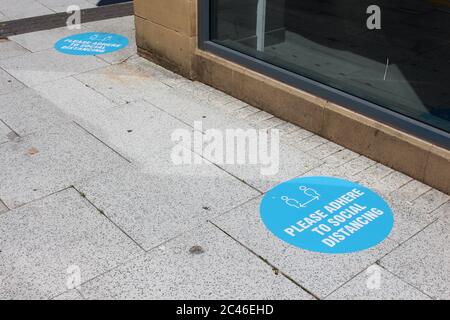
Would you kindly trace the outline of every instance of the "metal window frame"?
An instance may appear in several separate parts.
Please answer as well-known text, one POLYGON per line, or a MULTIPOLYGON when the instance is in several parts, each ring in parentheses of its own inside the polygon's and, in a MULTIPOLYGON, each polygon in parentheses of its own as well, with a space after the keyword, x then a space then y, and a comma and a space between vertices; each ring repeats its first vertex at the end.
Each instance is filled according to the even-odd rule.
POLYGON ((331 87, 274 65, 231 49, 211 41, 210 36, 212 27, 210 23, 211 8, 211 4, 210 0, 198 0, 198 47, 203 50, 214 54, 287 84, 342 106, 373 119, 381 122, 442 147, 450 150, 450 133, 444 131, 386 108, 368 101, 331 87))

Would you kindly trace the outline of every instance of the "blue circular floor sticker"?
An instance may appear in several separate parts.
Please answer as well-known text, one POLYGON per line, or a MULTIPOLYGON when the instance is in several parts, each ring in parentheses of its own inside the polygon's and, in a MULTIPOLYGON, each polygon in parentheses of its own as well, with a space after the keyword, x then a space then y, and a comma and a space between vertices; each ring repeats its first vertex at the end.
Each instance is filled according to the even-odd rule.
POLYGON ((392 211, 389 206, 378 194, 367 188, 349 181, 330 177, 305 177, 292 180, 281 184, 269 191, 262 200, 260 208, 262 220, 266 226, 275 236, 292 245, 307 250, 321 253, 334 254, 352 253, 368 249, 384 241, 390 233, 394 224, 394 219, 392 211))
POLYGON ((55 49, 65 54, 74 55, 98 55, 110 53, 120 50, 126 47, 129 42, 127 38, 121 35, 115 34, 95 32, 88 32, 90 33, 75 34, 60 40, 54 45, 55 49))

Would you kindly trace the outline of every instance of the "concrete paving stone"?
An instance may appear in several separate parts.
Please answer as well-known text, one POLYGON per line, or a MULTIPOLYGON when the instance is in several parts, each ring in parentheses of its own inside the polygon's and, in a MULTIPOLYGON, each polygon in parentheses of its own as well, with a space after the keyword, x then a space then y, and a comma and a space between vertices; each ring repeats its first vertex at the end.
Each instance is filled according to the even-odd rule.
POLYGON ((274 117, 274 116, 264 111, 261 111, 254 113, 247 117, 246 120, 250 122, 251 124, 256 125, 256 124, 264 121, 274 117))
MULTIPOLYGON (((308 176, 330 176, 349 180, 354 182, 358 182, 359 178, 358 174, 363 171, 375 165, 375 162, 363 156, 359 156, 347 162, 346 162, 341 165, 338 165, 339 161, 335 162, 326 162, 314 168, 314 169, 307 173, 308 176)), ((346 155, 344 158, 348 157, 346 155)))
MULTIPOLYGON (((131 31, 135 30, 135 25, 134 16, 132 15, 130 16, 126 16, 117 18, 95 21, 91 22, 83 23, 83 27, 87 28, 91 32, 97 32, 116 33, 120 34, 127 31, 131 31)), ((67 0, 72 1, 74 0, 67 0)))
POLYGON ((236 99, 231 102, 224 105, 224 109, 229 112, 234 112, 240 109, 244 108, 249 105, 245 102, 238 99, 236 99))
POLYGON ((220 300, 239 299, 309 300, 313 298, 282 275, 275 275, 272 268, 216 228, 206 225, 149 252, 144 257, 140 257, 98 278, 83 285, 81 289, 82 294, 88 299, 192 299, 196 300, 205 299, 220 300))
POLYGON ((329 141, 317 135, 312 135, 302 140, 292 139, 292 146, 299 150, 306 152, 317 148, 318 147, 328 142, 329 141))
POLYGON ((329 255, 306 251, 289 245, 276 237, 266 228, 261 220, 259 210, 260 198, 249 202, 211 221, 228 234, 276 267, 302 286, 320 298, 324 298, 340 287, 389 252, 396 246, 395 242, 388 239, 379 245, 368 250, 350 255, 329 255))
MULTIPOLYGON (((235 157, 235 164, 222 163, 214 162, 228 172, 241 179, 262 192, 266 192, 280 183, 297 177, 306 173, 322 163, 314 158, 295 148, 280 141, 279 150, 274 150, 270 140, 268 148, 271 156, 265 164, 259 156, 257 164, 245 163, 247 164, 238 164, 235 157)), ((246 153, 250 154, 250 150, 247 146, 246 153)))
POLYGON ((32 52, 36 52, 53 49, 56 42, 63 38, 67 37, 71 35, 87 32, 87 31, 82 25, 81 29, 74 29, 72 30, 66 27, 62 27, 48 30, 37 31, 13 36, 9 37, 9 39, 32 52))
POLYGON ((167 113, 189 125, 194 127, 195 122, 201 122, 201 131, 204 132, 209 129, 216 129, 224 131, 228 129, 252 129, 252 126, 244 119, 238 119, 232 115, 225 112, 216 106, 200 102, 193 98, 189 98, 182 94, 180 94, 178 90, 170 89, 160 93, 156 92, 148 92, 145 100, 167 113), (149 96, 153 94, 153 98, 149 96))
POLYGON ((395 171, 383 178, 373 182, 370 185, 373 190, 377 192, 381 195, 386 196, 399 189, 411 181, 412 181, 412 178, 400 172, 395 171))
POLYGON ((286 143, 298 145, 298 144, 311 137, 315 135, 311 132, 301 128, 298 128, 298 129, 291 133, 287 134, 281 137, 286 141, 286 143))
POLYGON ((69 118, 74 120, 81 119, 93 119, 99 114, 117 106, 117 105, 96 91, 95 88, 90 88, 78 80, 72 77, 68 77, 34 87, 33 89, 39 94, 63 113, 69 118))
POLYGON ((9 93, 20 90, 21 89, 25 87, 22 83, 5 71, 0 67, 0 96, 9 93))
POLYGON ((57 52, 56 50, 50 49, 21 56, 2 60, 0 62, 0 67, 25 84, 31 87, 84 72, 100 68, 109 64, 93 56, 79 56, 67 55, 57 52))
POLYGON ((413 205, 418 211, 423 212, 427 214, 431 213, 442 205, 450 200, 450 196, 439 191, 435 189, 432 189, 419 197, 415 201, 414 199, 413 205))
POLYGON ((252 106, 248 105, 243 108, 237 109, 234 113, 233 111, 233 116, 239 119, 243 119, 247 118, 252 115, 260 112, 260 109, 258 109, 252 106))
POLYGON ((84 299, 81 295, 76 289, 72 289, 52 299, 53 300, 66 300, 71 301, 84 300, 84 299))
POLYGON ((334 167, 338 167, 359 157, 360 155, 352 151, 347 149, 343 149, 343 150, 333 154, 323 159, 325 165, 334 167))
POLYGON ((405 201, 401 199, 397 199, 391 195, 386 197, 386 200, 389 204, 394 214, 394 219, 395 221, 394 226, 389 238, 399 243, 403 243, 411 237, 425 228, 433 222, 436 218, 436 216, 425 211, 414 205, 414 202, 405 201))
POLYGON ((72 284, 78 279, 85 282, 143 252, 138 246, 106 218, 102 215, 73 189, 68 189, 11 211, 0 216, 0 242, 2 259, 0 261, 0 299, 49 299, 67 291, 67 283, 72 284))
POLYGON ((160 174, 174 166, 171 160, 171 154, 172 148, 181 144, 190 150, 193 146, 187 142, 183 143, 177 141, 173 141, 171 135, 177 130, 185 130, 192 138, 192 128, 180 121, 163 112, 145 101, 138 101, 101 112, 95 113, 95 116, 84 116, 80 114, 77 121, 84 128, 99 139, 131 161, 139 163, 148 169, 160 174), (166 165, 164 169, 158 166, 162 164, 166 165))
POLYGON ((447 219, 450 217, 450 201, 448 202, 447 202, 431 213, 433 217, 447 219))
POLYGON ((392 196, 396 198, 397 199, 405 201, 413 201, 418 198, 422 195, 431 190, 431 187, 420 182, 416 180, 413 180, 396 190, 392 192, 392 196))
POLYGON ((66 12, 69 6, 75 5, 82 9, 92 8, 96 7, 94 4, 89 2, 85 0, 37 0, 46 7, 54 11, 55 12, 66 12))
POLYGON ((438 218, 442 216, 448 202, 449 197, 446 195, 436 190, 432 189, 418 198, 412 201, 407 201, 393 193, 386 197, 386 199, 394 213, 395 222, 393 230, 389 236, 390 238, 398 243, 403 243, 416 234, 431 224, 438 218))
POLYGON ((275 117, 272 117, 268 119, 252 125, 258 129, 267 129, 265 130, 271 129, 275 129, 280 131, 280 135, 282 134, 280 130, 276 128, 278 126, 284 123, 285 123, 285 121, 275 117))
POLYGON ((27 88, 25 89, 8 94, 0 96, 0 118, 14 130, 18 135, 23 136, 28 135, 37 131, 42 130, 57 124, 66 122, 70 120, 56 105, 44 98, 33 89, 27 88))
POLYGON ((37 1, 33 0, 21 0, 19 5, 17 0, 2 0, 2 5, 1 10, 3 14, 7 16, 9 20, 13 20, 26 18, 38 16, 46 15, 54 13, 54 12, 37 1))
POLYGON ((301 128, 294 124, 289 122, 286 122, 282 124, 276 127, 276 128, 280 130, 280 131, 283 135, 287 135, 295 132, 301 129, 301 128))
POLYGON ((0 39, 0 60, 9 58, 22 55, 29 53, 29 51, 13 41, 8 40, 4 39, 0 39))
POLYGON ((230 104, 236 100, 234 97, 228 96, 229 98, 227 103, 223 103, 219 102, 211 101, 208 100, 209 97, 215 98, 224 97, 222 96, 217 96, 213 93, 211 97, 211 93, 216 91, 216 89, 202 83, 195 81, 186 82, 186 83, 178 89, 189 97, 197 99, 200 101, 221 106, 225 104, 230 104))
POLYGON ((396 275, 404 281, 409 283, 419 289, 433 298, 446 300, 450 299, 450 249, 448 245, 450 238, 450 224, 448 219, 440 219, 435 222, 392 252, 381 260, 381 265, 396 275))
POLYGON ((430 300, 430 297, 421 292, 391 273, 377 265, 373 265, 364 271, 333 293, 327 297, 327 300, 430 300))
POLYGON ((319 146, 309 151, 308 153, 314 157, 320 160, 321 160, 341 151, 345 148, 332 142, 326 142, 326 143, 319 146))
POLYGON ((28 136, 16 142, 10 142, 0 145, 0 182, 0 197, 9 208, 15 208, 69 186, 75 182, 88 176, 91 177, 121 165, 127 162, 113 151, 76 125, 72 123, 53 127, 46 130, 28 136))
POLYGON ((89 72, 81 74, 75 76, 75 78, 88 85, 112 101, 118 104, 124 104, 136 101, 141 100, 145 97, 150 97, 150 103, 153 96, 164 96, 169 93, 170 88, 151 75, 144 72, 137 66, 133 64, 121 63, 123 64, 112 65, 89 72))
POLYGON ((150 171, 140 166, 125 166, 115 169, 110 172, 75 184, 86 196, 112 220, 144 248, 148 250, 183 233, 204 221, 224 212, 259 195, 258 192, 214 166, 210 165, 192 165, 177 167, 168 161, 155 159, 150 171))
POLYGON ((357 174, 355 178, 356 178, 359 183, 368 187, 372 186, 374 184, 380 180, 388 176, 393 173, 394 173, 394 170, 386 166, 379 163, 376 164, 366 169, 357 174))
POLYGON ((133 57, 127 60, 125 64, 132 66, 137 70, 156 79, 170 87, 169 84, 172 81, 176 81, 182 79, 186 80, 185 78, 154 63, 141 57, 137 56, 138 57, 133 57))

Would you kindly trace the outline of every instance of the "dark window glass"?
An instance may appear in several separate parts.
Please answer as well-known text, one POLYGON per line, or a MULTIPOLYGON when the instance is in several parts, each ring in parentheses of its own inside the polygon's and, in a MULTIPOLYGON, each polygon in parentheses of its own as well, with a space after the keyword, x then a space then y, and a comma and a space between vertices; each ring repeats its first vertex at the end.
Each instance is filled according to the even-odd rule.
POLYGON ((450 133, 450 0, 387 0, 381 1, 353 0, 212 0, 211 39, 215 42, 244 53, 390 109, 438 128, 450 133))

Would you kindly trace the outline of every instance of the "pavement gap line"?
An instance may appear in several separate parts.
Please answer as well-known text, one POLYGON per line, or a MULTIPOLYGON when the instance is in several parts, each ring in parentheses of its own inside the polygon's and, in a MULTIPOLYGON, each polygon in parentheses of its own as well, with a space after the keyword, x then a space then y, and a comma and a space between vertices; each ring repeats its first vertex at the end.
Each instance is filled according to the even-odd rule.
POLYGON ((409 285, 416 290, 420 292, 426 296, 433 300, 435 300, 437 299, 433 297, 428 294, 420 289, 421 288, 416 287, 415 285, 410 283, 398 275, 392 272, 388 269, 377 262, 376 261, 376 265, 387 272, 394 276, 398 278, 402 281, 409 285))
POLYGON ((70 189, 71 187, 72 189, 72 185, 69 186, 50 193, 41 197, 34 199, 25 203, 21 204, 18 206, 10 209, 7 213, 12 211, 23 207, 27 205, 44 199, 48 197, 52 196, 56 194, 70 189))
POLYGON ((232 236, 227 232, 211 221, 207 221, 222 232, 233 240, 239 244, 262 261, 272 268, 272 270, 277 271, 283 276, 287 279, 289 280, 300 288, 307 293, 313 297, 317 300, 322 300, 318 296, 305 287, 303 286, 281 270, 281 269, 270 263, 268 259, 265 258, 258 254, 238 240, 232 236))
POLYGON ((81 125, 75 121, 72 122, 79 127, 81 129, 94 138, 105 146, 112 151, 129 163, 131 164, 133 162, 127 158, 123 155, 97 137, 96 136, 81 125))
MULTIPOLYGON (((206 223, 211 222, 208 220, 206 220, 173 237, 147 250, 144 249, 144 252, 131 257, 123 262, 81 283, 79 287, 80 289, 76 288, 77 290, 84 299, 86 299, 82 292, 82 286, 100 277, 129 263, 134 260, 139 258, 148 256, 149 253, 174 240, 181 237, 186 234, 188 234, 192 231, 199 228, 206 223)), ((243 205, 260 197, 260 195, 258 195, 222 213, 218 213, 215 217, 225 214, 243 205)), ((98 210, 98 208, 92 203, 90 201, 86 195, 85 199, 98 210)), ((81 195, 81 192, 74 186, 70 187, 74 189, 81 195)), ((63 292, 58 295, 64 294, 63 292)))
POLYGON ((440 220, 440 217, 437 217, 424 227, 403 241, 401 242, 399 242, 389 237, 388 238, 398 245, 392 248, 392 250, 391 250, 378 259, 376 263, 381 263, 382 258, 383 259, 390 254, 404 245, 410 240, 415 237, 429 227, 434 224, 437 223, 438 220, 440 220))
POLYGON ((89 196, 85 194, 79 190, 74 186, 71 187, 84 199, 93 207, 103 216, 109 221, 119 230, 125 235, 134 243, 144 252, 146 252, 146 250, 129 235, 120 227, 113 221, 108 217, 104 211, 96 206, 88 197, 89 196))
MULTIPOLYGON (((215 166, 222 171, 223 171, 232 177, 238 180, 246 185, 256 191, 261 195, 265 193, 264 192, 251 185, 244 180, 240 178, 221 167, 215 163, 211 162, 203 157, 203 156, 197 153, 193 150, 190 150, 192 153, 197 155, 209 163, 215 166)), ((175 116, 147 100, 145 98, 144 101, 173 118, 179 121, 188 126, 196 131, 192 125, 179 118, 175 116)), ((206 133, 202 131, 200 133, 204 134, 206 133)))

